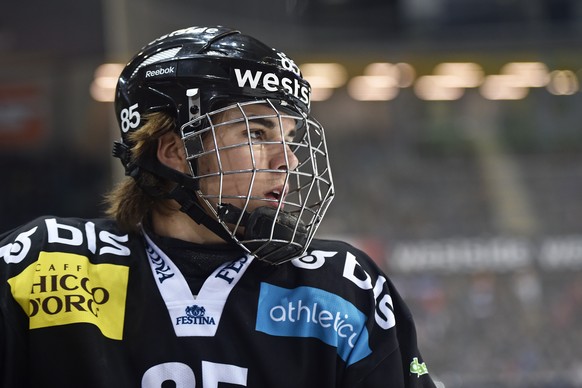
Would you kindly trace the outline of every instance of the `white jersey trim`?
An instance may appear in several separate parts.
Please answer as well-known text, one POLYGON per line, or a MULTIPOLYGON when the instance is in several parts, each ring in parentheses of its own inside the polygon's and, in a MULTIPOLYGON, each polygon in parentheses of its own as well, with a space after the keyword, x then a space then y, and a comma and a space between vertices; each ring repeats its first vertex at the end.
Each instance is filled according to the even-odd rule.
POLYGON ((226 301, 230 293, 253 261, 252 255, 245 255, 238 259, 219 266, 205 281, 197 297, 194 297, 183 275, 178 268, 172 261, 152 240, 143 230, 144 236, 147 242, 146 251, 154 279, 167 308, 176 336, 180 337, 201 336, 207 337, 215 335, 219 325, 226 301))

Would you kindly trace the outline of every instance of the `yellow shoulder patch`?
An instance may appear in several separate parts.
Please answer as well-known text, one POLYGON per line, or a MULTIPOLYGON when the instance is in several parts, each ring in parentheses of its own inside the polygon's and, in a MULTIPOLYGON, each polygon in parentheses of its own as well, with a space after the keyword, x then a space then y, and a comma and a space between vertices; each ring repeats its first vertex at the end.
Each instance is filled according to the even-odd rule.
POLYGON ((128 267, 114 264, 91 264, 87 257, 70 253, 54 252, 41 252, 37 261, 28 266, 22 273, 8 280, 13 296, 30 318, 30 329, 34 329, 78 323, 89 323, 98 327, 104 336, 117 340, 122 340, 129 269, 128 267))

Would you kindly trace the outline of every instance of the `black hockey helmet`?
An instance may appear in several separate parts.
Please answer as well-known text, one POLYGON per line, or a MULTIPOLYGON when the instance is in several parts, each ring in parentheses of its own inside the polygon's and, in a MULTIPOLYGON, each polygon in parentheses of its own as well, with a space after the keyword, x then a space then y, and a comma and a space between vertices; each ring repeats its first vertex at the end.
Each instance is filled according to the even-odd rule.
MULTIPOLYGON (((311 87, 303 78, 298 66, 284 54, 239 31, 219 26, 215 27, 192 27, 172 32, 149 43, 130 61, 120 75, 116 91, 115 110, 121 133, 121 141, 115 143, 114 155, 120 158, 128 175, 136 177, 142 169, 178 184, 169 196, 181 204, 184 212, 226 240, 237 244, 256 257, 274 263, 280 263, 302 254, 311 240, 334 194, 323 128, 309 116, 311 87), (286 183, 291 187, 285 197, 278 198, 278 206, 268 205, 251 212, 229 205, 224 194, 211 195, 200 190, 197 164, 200 156, 209 152, 200 148, 202 135, 215 132, 217 125, 213 121, 215 112, 236 109, 244 114, 246 107, 255 104, 268 105, 274 120, 281 123, 282 117, 295 119, 301 131, 293 142, 282 141, 281 147, 290 147, 300 158, 297 169, 286 171, 286 183), (182 138, 192 175, 182 174, 163 165, 154 157, 149 160, 133 160, 130 156, 132 144, 127 134, 142 128, 144 114, 164 112, 173 118, 182 138)), ((237 145, 249 147, 256 144, 249 135, 248 143, 237 145)), ((242 117, 242 121, 248 124, 253 118, 242 117)), ((218 171, 221 176, 235 172, 218 171)), ((219 160, 221 149, 214 151, 219 160)), ((252 173, 268 172, 255 169, 252 173)))
POLYGON ((311 87, 302 77, 298 66, 282 52, 273 49, 252 37, 226 27, 191 27, 162 36, 145 46, 130 62, 122 72, 116 89, 115 108, 123 139, 126 143, 126 134, 139 128, 144 114, 160 111, 169 112, 180 125, 208 112, 220 102, 254 99, 271 99, 287 101, 298 108, 305 114, 309 114, 311 87))

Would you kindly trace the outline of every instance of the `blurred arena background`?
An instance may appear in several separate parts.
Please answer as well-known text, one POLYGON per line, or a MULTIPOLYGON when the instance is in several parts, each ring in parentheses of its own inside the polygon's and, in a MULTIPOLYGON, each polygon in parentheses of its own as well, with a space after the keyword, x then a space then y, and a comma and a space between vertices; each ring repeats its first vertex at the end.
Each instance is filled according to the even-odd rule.
POLYGON ((41 214, 87 217, 100 216, 102 196, 120 176, 120 170, 109 154, 116 132, 111 101, 111 80, 134 51, 161 34, 186 26, 220 24, 241 29, 284 51, 297 60, 314 87, 313 113, 326 126, 338 194, 319 236, 346 238, 369 253, 397 284, 416 317, 422 349, 431 373, 445 387, 582 387, 582 91, 582 2, 574 0, 277 0, 273 1, 119 0, 32 0, 25 2, 4 2, 0 21, 0 230, 7 230, 41 214))

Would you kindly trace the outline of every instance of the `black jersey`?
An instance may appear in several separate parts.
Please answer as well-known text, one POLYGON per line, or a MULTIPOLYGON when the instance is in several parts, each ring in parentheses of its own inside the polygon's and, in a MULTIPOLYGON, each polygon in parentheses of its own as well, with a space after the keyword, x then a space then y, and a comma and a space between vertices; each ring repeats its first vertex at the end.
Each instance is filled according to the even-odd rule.
POLYGON ((0 386, 5 388, 28 387, 91 387, 108 388, 149 387, 192 387, 207 388, 230 387, 434 387, 433 383, 417 347, 415 329, 410 313, 389 280, 364 253, 343 242, 314 240, 305 256, 278 266, 268 265, 241 253, 207 273, 180 268, 180 259, 169 257, 160 241, 147 233, 129 235, 120 232, 112 220, 43 217, 0 237, 0 386))

